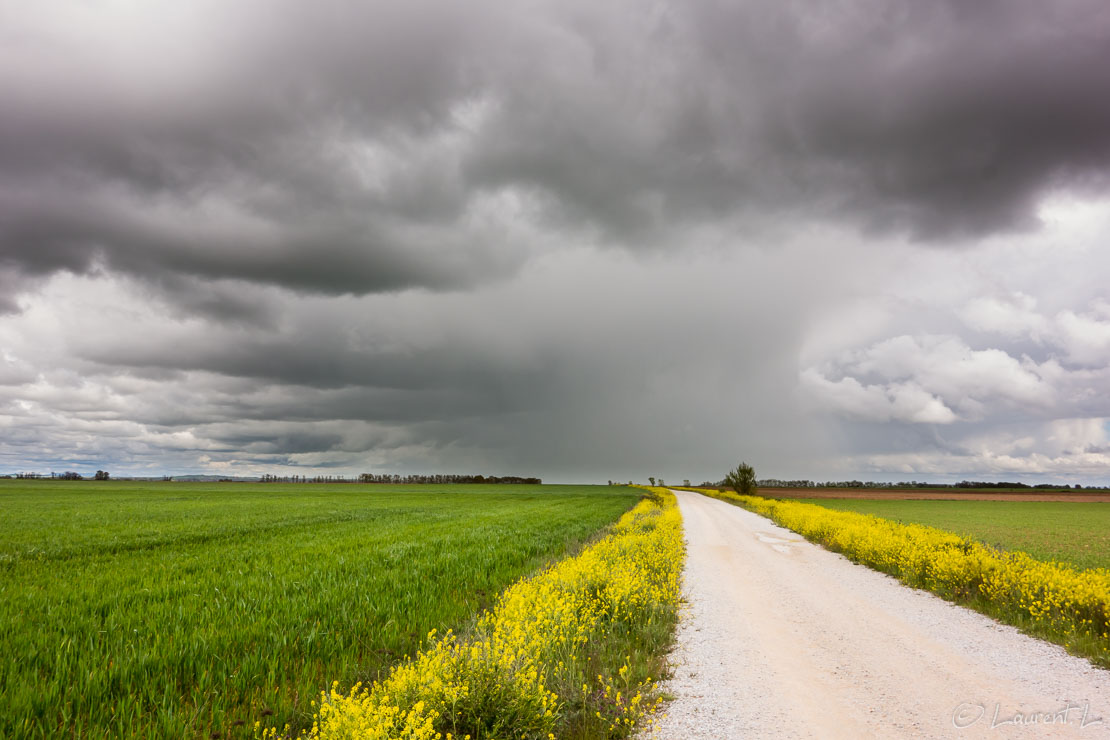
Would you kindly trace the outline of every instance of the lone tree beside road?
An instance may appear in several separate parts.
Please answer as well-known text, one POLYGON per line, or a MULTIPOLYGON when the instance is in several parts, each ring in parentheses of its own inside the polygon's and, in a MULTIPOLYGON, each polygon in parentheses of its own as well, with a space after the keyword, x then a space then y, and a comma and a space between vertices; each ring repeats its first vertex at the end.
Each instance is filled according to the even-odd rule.
POLYGON ((729 471, 724 480, 725 485, 734 489, 738 494, 745 495, 755 495, 757 491, 755 473, 753 467, 743 462, 734 470, 729 471))

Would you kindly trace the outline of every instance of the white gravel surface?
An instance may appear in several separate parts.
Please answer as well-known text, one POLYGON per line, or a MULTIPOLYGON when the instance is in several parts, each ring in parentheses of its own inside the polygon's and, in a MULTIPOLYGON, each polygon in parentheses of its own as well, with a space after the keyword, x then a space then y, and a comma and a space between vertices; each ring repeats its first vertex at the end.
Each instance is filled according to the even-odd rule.
POLYGON ((675 696, 650 737, 670 740, 753 738, 998 738, 1053 737, 1110 738, 1110 674, 1051 645, 927 593, 902 586, 897 581, 809 543, 797 535, 743 509, 693 493, 676 491, 684 520, 688 551, 684 586, 686 603, 672 660, 674 676, 662 687, 675 696))

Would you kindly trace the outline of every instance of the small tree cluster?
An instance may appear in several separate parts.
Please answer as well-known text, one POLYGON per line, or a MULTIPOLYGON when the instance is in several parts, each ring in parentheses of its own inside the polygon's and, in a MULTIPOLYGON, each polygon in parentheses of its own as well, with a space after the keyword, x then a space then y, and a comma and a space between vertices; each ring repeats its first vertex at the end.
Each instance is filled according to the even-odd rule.
POLYGON ((532 484, 537 485, 543 483, 539 477, 493 476, 458 474, 407 475, 362 473, 359 477, 359 482, 393 484, 408 483, 431 484, 532 484))

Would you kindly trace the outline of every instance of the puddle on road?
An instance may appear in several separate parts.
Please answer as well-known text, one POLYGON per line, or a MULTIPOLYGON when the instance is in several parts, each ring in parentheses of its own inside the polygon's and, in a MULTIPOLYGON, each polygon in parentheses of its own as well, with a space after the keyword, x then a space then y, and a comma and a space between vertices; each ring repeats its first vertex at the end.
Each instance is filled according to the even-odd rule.
POLYGON ((770 544, 772 548, 778 552, 790 555, 793 551, 789 545, 791 543, 801 542, 803 540, 797 539, 789 540, 771 536, 763 533, 755 532, 757 537, 762 543, 770 544))

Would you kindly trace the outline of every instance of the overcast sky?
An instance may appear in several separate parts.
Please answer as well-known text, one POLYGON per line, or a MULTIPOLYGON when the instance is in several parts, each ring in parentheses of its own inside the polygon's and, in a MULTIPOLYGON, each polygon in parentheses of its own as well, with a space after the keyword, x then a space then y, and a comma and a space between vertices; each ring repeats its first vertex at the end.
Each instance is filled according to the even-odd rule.
POLYGON ((760 1, 505 0, 372 2, 268 0, 0 2, 0 471, 109 469, 115 474, 441 472, 538 475, 549 481, 717 479, 743 459, 762 477, 1110 482, 1110 6, 1104 0, 760 1))

